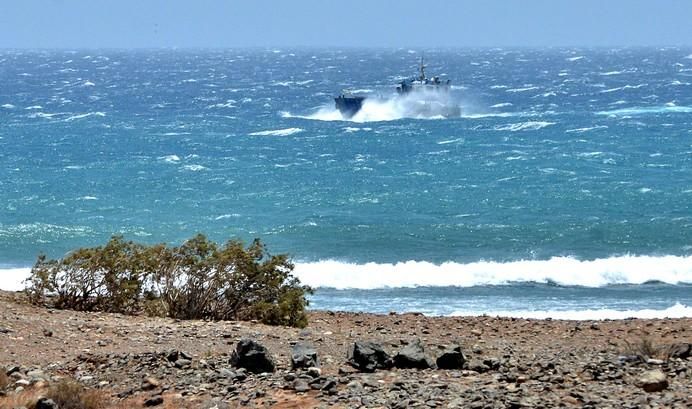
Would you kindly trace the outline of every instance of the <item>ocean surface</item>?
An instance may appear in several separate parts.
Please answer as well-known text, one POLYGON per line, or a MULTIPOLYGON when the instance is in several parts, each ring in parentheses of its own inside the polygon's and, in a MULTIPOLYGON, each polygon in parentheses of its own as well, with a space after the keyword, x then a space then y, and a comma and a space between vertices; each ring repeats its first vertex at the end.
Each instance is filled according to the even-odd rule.
POLYGON ((417 311, 435 315, 500 315, 586 319, 635 317, 692 316, 692 48, 645 48, 637 49, 494 49, 424 50, 428 73, 451 79, 453 86, 444 103, 461 105, 462 116, 450 119, 421 109, 418 97, 396 98, 396 82, 416 73, 421 50, 329 49, 146 50, 0 51, 0 288, 19 288, 39 252, 57 258, 74 248, 103 244, 115 232, 140 242, 177 244, 201 231, 216 240, 261 238, 273 253, 290 253, 296 264, 295 275, 316 288, 310 308, 376 312, 417 311), (360 113, 346 121, 334 107, 333 99, 343 88, 370 95, 360 113))

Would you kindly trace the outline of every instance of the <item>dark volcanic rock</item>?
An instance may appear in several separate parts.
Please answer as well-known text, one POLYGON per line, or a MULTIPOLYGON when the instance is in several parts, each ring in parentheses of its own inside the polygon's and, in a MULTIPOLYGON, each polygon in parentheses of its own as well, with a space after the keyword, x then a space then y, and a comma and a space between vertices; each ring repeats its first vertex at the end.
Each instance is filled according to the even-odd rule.
POLYGON ((291 356, 291 365, 293 369, 315 367, 319 367, 319 360, 317 354, 317 352, 312 344, 305 342, 299 342, 292 347, 291 356))
POLYGON ((418 338, 400 350, 394 358, 394 365, 398 368, 407 369, 405 368, 422 369, 427 369, 432 367, 433 365, 432 361, 426 356, 424 347, 418 338))
POLYGON ((162 396, 161 395, 157 395, 145 400, 144 405, 145 407, 149 407, 156 406, 163 404, 164 400, 162 396))
POLYGON ((35 409, 59 409, 59 407, 57 403, 51 399, 50 399, 43 397, 38 400, 35 405, 35 409))
POLYGON ((459 345, 453 345, 445 348, 442 352, 437 358, 436 362, 438 369, 462 369, 466 361, 466 359, 459 345))
POLYGON ((244 368, 253 373, 273 372, 275 368, 274 361, 264 346, 251 339, 242 339, 237 345, 231 356, 231 364, 236 367, 244 368))
POLYGON ((348 363, 358 370, 365 372, 372 372, 378 369, 389 369, 393 366, 393 362, 391 358, 384 350, 380 343, 368 341, 356 341, 351 347, 348 353, 348 363))

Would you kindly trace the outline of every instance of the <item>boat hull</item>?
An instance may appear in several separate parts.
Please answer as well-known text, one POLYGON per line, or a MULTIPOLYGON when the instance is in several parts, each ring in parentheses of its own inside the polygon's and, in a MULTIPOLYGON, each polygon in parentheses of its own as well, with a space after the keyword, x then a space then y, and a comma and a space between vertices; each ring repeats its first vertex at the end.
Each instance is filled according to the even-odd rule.
POLYGON ((363 102, 367 97, 361 96, 349 96, 341 95, 335 98, 335 106, 345 118, 351 118, 362 108, 363 102))

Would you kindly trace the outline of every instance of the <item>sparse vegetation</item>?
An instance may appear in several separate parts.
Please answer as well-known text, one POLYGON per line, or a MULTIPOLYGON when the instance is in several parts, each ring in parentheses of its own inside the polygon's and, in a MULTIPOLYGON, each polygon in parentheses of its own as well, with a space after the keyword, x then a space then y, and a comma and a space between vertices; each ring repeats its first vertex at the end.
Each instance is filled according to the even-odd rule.
POLYGON ((197 235, 180 246, 172 248, 162 244, 150 246, 125 241, 119 236, 113 237, 105 246, 79 249, 60 260, 49 260, 40 255, 28 278, 26 290, 31 301, 37 304, 49 302, 56 308, 86 311, 102 311, 132 314, 143 312, 149 315, 186 319, 241 320, 256 319, 268 324, 304 327, 307 323, 305 309, 308 304, 306 297, 312 290, 302 284, 291 274, 294 267, 286 255, 269 255, 264 245, 257 239, 246 248, 239 240, 232 240, 221 246, 209 240, 203 235, 197 235))
POLYGON ((10 383, 10 380, 6 373, 6 372, 5 368, 1 367, 0 368, 0 390, 2 390, 8 387, 10 383))
POLYGON ((655 345, 653 341, 649 338, 645 337, 642 337, 632 342, 624 340, 625 346, 625 350, 624 352, 628 355, 632 355, 637 356, 644 360, 658 356, 661 351, 661 349, 655 345))
POLYGON ((51 399, 57 404, 60 409, 101 409, 106 407, 106 398, 98 391, 86 388, 72 380, 62 380, 50 386, 45 394, 45 398, 51 399))

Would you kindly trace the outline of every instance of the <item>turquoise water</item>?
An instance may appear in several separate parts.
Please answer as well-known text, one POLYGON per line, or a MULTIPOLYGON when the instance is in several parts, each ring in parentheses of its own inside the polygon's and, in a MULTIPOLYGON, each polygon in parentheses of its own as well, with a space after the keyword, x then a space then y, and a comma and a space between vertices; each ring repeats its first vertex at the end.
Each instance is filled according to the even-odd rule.
POLYGON ((415 74, 419 54, 408 50, 298 50, 0 51, 0 264, 7 282, 26 271, 40 251, 57 258, 73 248, 102 243, 115 232, 137 241, 178 243, 200 231, 217 240, 262 238, 274 253, 292 253, 301 279, 319 288, 312 303, 317 308, 426 310, 431 313, 514 311, 682 309, 688 315, 692 300, 688 285, 692 279, 692 49, 658 49, 448 50, 426 51, 429 74, 444 73, 453 81, 450 101, 463 107, 461 118, 416 117, 413 102, 394 99, 394 85, 401 76, 415 74), (345 87, 374 96, 350 122, 342 120, 331 99, 345 87), (561 289, 575 287, 585 291, 602 291, 621 284, 627 289, 598 293, 602 303, 582 302, 582 295, 561 289), (543 283, 561 302, 551 303, 545 293, 525 283, 543 283), (497 299, 487 302, 468 288, 494 291, 497 299), (530 297, 516 304, 518 292, 530 297))

